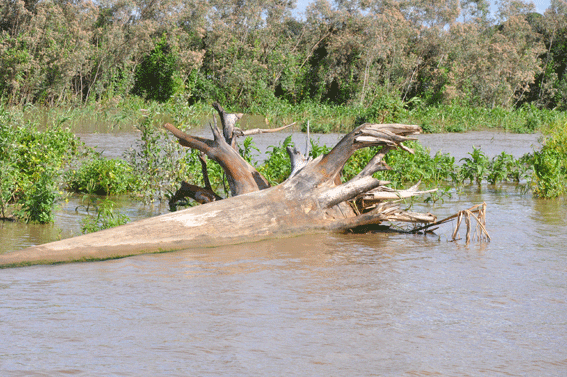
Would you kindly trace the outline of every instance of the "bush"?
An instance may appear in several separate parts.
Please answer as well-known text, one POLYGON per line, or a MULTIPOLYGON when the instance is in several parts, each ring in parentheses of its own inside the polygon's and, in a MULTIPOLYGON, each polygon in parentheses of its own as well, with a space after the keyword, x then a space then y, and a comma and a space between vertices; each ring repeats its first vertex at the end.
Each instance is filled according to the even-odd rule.
POLYGON ((144 58, 142 62, 137 66, 135 74, 135 84, 132 93, 143 97, 148 100, 152 100, 164 102, 171 98, 175 93, 181 90, 183 85, 179 75, 178 58, 167 41, 165 33, 159 42, 158 41, 154 50, 144 58))
POLYGON ((289 175, 291 171, 291 166, 286 149, 287 146, 294 146, 290 134, 279 146, 270 146, 271 150, 268 153, 268 157, 263 164, 258 170, 268 181, 272 185, 277 185, 286 179, 289 175))
POLYGON ((57 196, 55 183, 51 173, 44 173, 39 179, 28 186, 24 194, 20 199, 21 208, 16 212, 17 216, 27 222, 31 222, 43 224, 49 223, 53 221, 53 207, 57 196))
POLYGON ((16 110, 8 112, 4 106, 0 104, 0 208, 4 218, 9 205, 15 207, 13 213, 16 217, 29 222, 47 223, 53 220, 52 210, 57 196, 56 192, 59 185, 59 178, 63 170, 78 154, 82 143, 67 129, 63 129, 60 124, 51 127, 44 131, 39 131, 35 123, 24 120, 23 113, 16 110))
POLYGON ((533 179, 532 183, 534 195, 544 198, 552 198, 564 195, 567 191, 567 123, 558 123, 545 131, 546 135, 544 141, 541 151, 535 151, 531 157, 531 162, 533 165, 533 179))
POLYGON ((130 190, 132 181, 132 168, 126 161, 119 159, 108 159, 98 156, 94 159, 85 161, 77 170, 69 171, 66 175, 66 183, 68 188, 74 192, 83 193, 88 193, 102 195, 113 195, 125 193, 130 190))

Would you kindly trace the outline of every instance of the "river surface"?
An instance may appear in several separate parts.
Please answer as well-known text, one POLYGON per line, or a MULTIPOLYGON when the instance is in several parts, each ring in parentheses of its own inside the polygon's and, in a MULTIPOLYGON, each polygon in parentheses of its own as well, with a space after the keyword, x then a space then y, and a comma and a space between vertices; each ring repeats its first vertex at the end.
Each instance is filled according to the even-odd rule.
MULTIPOLYGON (((434 205, 416 204, 414 210, 433 212, 440 218, 484 201, 488 204, 487 226, 493 241, 465 246, 462 241, 449 242, 453 224, 444 225, 431 236, 384 233, 361 235, 321 234, 238 245, 132 257, 110 261, 0 270, 0 376, 219 376, 432 376, 563 376, 567 367, 567 202, 560 200, 536 200, 511 186, 454 189, 451 197, 434 205)), ((63 227, 58 237, 65 237, 76 214, 71 201, 58 212, 56 225, 35 228, 36 235, 17 245, 12 243, 11 250, 40 240, 39 233, 63 227)), ((165 212, 165 208, 132 206, 127 214, 133 218, 165 212)), ((3 223, 2 243, 5 247, 17 233, 15 224, 3 223)))
MULTIPOLYGON (((424 147, 429 148, 432 155, 438 152, 445 153, 450 153, 458 162, 461 158, 468 157, 468 153, 472 152, 473 146, 482 150, 488 157, 492 157, 504 151, 513 155, 517 158, 523 155, 541 147, 540 134, 514 134, 502 132, 486 131, 476 131, 465 133, 423 134, 415 136, 424 147)), ((139 132, 120 132, 118 133, 79 133, 78 135, 85 144, 91 147, 95 147, 104 156, 111 158, 121 157, 127 148, 134 147, 140 136, 139 132)), ((255 144, 260 151, 257 157, 257 161, 263 161, 266 157, 266 153, 271 145, 280 145, 286 137, 291 136, 294 143, 301 151, 305 152, 307 137, 305 133, 283 131, 275 134, 260 134, 252 136, 255 144)), ((333 146, 342 138, 343 134, 311 134, 309 138, 321 145, 333 146)), ((204 129, 199 129, 189 133, 198 136, 212 138, 210 130, 204 129)))

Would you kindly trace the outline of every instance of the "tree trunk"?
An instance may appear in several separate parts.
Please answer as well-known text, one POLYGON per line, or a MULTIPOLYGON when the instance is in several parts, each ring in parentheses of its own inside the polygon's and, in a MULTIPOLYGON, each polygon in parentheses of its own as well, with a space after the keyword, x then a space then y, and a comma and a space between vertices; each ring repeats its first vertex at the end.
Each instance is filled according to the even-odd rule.
POLYGON ((420 194, 416 186, 400 192, 386 187, 387 182, 374 179, 371 174, 389 167, 382 162, 387 152, 398 147, 413 152, 400 143, 422 130, 417 126, 394 124, 363 124, 345 136, 328 154, 307 162, 296 150, 289 153, 302 161, 287 180, 275 187, 268 187, 265 179, 237 153, 234 147, 213 127, 214 140, 194 137, 185 134, 169 124, 163 126, 177 137, 182 145, 201 150, 223 167, 231 187, 232 197, 176 212, 138 221, 115 228, 0 255, 0 266, 66 262, 103 259, 205 246, 217 246, 299 234, 332 231, 338 232, 353 231, 389 221, 432 223, 437 219, 433 215, 405 212, 395 204, 401 198, 420 194), (346 161, 356 150, 372 146, 383 147, 361 172, 348 182, 340 183, 340 174, 346 161))

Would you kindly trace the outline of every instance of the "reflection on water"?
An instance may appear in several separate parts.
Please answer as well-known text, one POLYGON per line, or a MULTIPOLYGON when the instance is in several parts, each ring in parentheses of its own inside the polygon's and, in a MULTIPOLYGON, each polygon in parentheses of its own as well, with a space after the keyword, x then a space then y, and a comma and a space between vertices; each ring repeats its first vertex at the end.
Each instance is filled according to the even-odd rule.
POLYGON ((560 376, 567 370, 567 266, 565 201, 537 201, 511 190, 464 191, 435 208, 425 207, 441 217, 480 202, 488 202, 488 226, 493 242, 481 245, 449 242, 451 226, 440 229, 436 237, 395 234, 343 235, 315 235, 223 247, 141 256, 103 262, 0 270, 0 376, 63 375, 176 376, 199 375, 263 376, 272 375, 456 375, 460 376, 507 375, 560 376))

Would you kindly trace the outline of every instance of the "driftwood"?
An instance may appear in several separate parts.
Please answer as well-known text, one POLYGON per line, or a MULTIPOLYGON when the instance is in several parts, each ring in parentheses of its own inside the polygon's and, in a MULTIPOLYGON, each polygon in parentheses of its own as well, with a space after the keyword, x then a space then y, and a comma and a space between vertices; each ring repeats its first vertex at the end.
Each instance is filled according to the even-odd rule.
POLYGON ((465 241, 467 245, 471 243, 471 233, 472 235, 472 239, 476 239, 480 242, 490 242, 491 238, 486 228, 486 210, 487 206, 485 202, 463 210, 455 214, 438 221, 413 229, 408 233, 430 232, 438 228, 433 227, 447 223, 456 219, 456 223, 451 240, 452 242, 460 240, 458 236, 462 221, 464 220, 466 230, 465 241), (476 225, 474 233, 472 231, 473 228, 471 219, 475 220, 476 225))
MULTIPOLYGON (((178 192, 181 197, 184 191, 195 199, 206 204, 124 225, 119 227, 34 247, 0 256, 0 265, 51 263, 119 257, 143 253, 175 250, 204 246, 216 246, 284 236, 326 231, 345 232, 378 225, 386 221, 421 223, 434 223, 437 217, 428 213, 415 213, 402 210, 398 204, 399 199, 422 194, 416 186, 407 190, 397 191, 387 187, 388 182, 372 178, 375 172, 389 168, 382 160, 389 151, 400 148, 412 154, 402 143, 421 131, 420 126, 397 124, 363 124, 348 134, 326 155, 310 160, 293 148, 288 150, 293 166, 292 173, 286 181, 274 187, 251 165, 238 154, 235 141, 239 133, 235 125, 238 115, 226 113, 220 105, 215 104, 224 130, 217 129, 216 121, 211 125, 213 140, 187 135, 168 122, 163 127, 177 137, 181 145, 199 150, 210 159, 218 162, 223 169, 230 187, 231 197, 222 200, 210 187, 198 187, 184 182, 178 192), (341 182, 341 172, 348 159, 357 149, 382 146, 376 155, 360 173, 347 182, 341 182)), ((203 168, 206 172, 206 163, 203 159, 203 168)))

